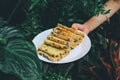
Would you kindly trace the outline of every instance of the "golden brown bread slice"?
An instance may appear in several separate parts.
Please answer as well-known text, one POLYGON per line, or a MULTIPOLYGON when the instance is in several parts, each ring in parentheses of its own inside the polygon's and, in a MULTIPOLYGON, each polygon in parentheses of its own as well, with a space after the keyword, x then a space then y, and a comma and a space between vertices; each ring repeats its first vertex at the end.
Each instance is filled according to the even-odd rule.
POLYGON ((68 41, 72 41, 73 39, 69 36, 64 35, 66 34, 61 34, 54 32, 52 32, 51 35, 62 39, 68 41))
POLYGON ((40 50, 37 52, 42 56, 48 59, 49 59, 49 60, 54 62, 59 61, 68 55, 68 54, 59 55, 61 56, 59 57, 54 57, 47 55, 49 54, 40 50))
POLYGON ((71 28, 70 28, 61 24, 58 24, 56 28, 55 29, 65 32, 72 36, 74 36, 79 38, 80 37, 84 37, 84 34, 82 32, 75 30, 77 29, 71 28))
MULTIPOLYGON (((73 38, 72 37, 64 36, 64 35, 60 35, 59 33, 58 36, 55 37, 59 37, 59 38, 64 39, 65 42, 67 42, 67 44, 63 46, 61 45, 59 46, 59 44, 56 44, 54 43, 54 44, 50 44, 50 41, 49 41, 49 44, 48 44, 48 40, 47 40, 47 43, 48 45, 50 44, 51 46, 57 47, 57 48, 70 48, 70 49, 73 49, 76 45, 75 41, 77 42, 78 40, 73 38), (68 38, 70 41, 67 40, 68 38), (65 40, 66 40, 66 41, 65 40), (58 46, 57 46, 58 45, 58 46)), ((54 32, 53 34, 55 34, 54 32)), ((45 41, 46 42, 46 41, 45 41)), ((53 42, 54 42, 54 41, 53 42)))
POLYGON ((60 25, 58 22, 57 27, 61 27, 62 29, 66 29, 67 31, 71 31, 73 33, 81 36, 84 37, 84 34, 80 32, 73 28, 70 28, 61 24, 60 25))
POLYGON ((38 47, 38 52, 40 50, 44 52, 48 53, 49 56, 55 57, 59 56, 57 57, 61 56, 59 55, 68 54, 70 51, 69 47, 68 49, 59 49, 51 46, 45 45, 47 44, 42 44, 42 45, 38 47))
POLYGON ((62 35, 68 37, 72 37, 72 36, 67 30, 67 32, 63 30, 60 30, 56 28, 54 30, 53 28, 53 33, 61 34, 62 35))
POLYGON ((53 57, 48 55, 47 53, 40 50, 37 52, 42 56, 54 62, 57 61, 61 60, 63 58, 59 57, 53 57))
MULTIPOLYGON (((58 24, 56 28, 55 27, 54 31, 58 31, 63 32, 70 35, 71 40, 69 42, 69 46, 72 50, 73 49, 78 45, 79 45, 82 40, 84 36, 84 34, 80 32, 79 32, 76 30, 68 27, 61 24, 58 24)), ((63 35, 65 37, 69 37, 64 35, 63 35)))
POLYGON ((84 37, 84 34, 82 32, 75 30, 77 29, 72 28, 68 29, 75 34, 79 35, 83 37, 84 37))
POLYGON ((63 25, 58 23, 57 26, 58 27, 62 27, 60 28, 65 29, 69 31, 69 27, 63 25))
POLYGON ((50 46, 52 46, 56 48, 63 49, 64 48, 68 48, 70 46, 68 44, 64 45, 53 41, 48 39, 47 39, 43 42, 46 44, 50 46))
POLYGON ((42 56, 54 62, 56 61, 60 61, 62 58, 66 57, 69 53, 70 49, 58 49, 51 46, 45 45, 47 44, 43 44, 39 46, 38 49, 38 53, 42 56))
POLYGON ((64 45, 68 45, 68 41, 66 41, 57 37, 50 35, 46 38, 53 41, 64 45))

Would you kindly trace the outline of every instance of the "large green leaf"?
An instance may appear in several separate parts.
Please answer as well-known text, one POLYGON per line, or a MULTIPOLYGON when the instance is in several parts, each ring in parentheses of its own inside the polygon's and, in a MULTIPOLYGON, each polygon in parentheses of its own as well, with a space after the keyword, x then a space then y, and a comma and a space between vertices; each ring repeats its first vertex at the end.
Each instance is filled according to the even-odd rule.
POLYGON ((23 37, 18 30, 12 27, 11 27, 5 26, 7 27, 0 28, 0 70, 6 73, 11 73, 17 75, 20 79, 25 80, 40 80, 42 79, 41 75, 42 77, 41 67, 41 63, 38 59, 36 55, 36 51, 34 46, 23 37))

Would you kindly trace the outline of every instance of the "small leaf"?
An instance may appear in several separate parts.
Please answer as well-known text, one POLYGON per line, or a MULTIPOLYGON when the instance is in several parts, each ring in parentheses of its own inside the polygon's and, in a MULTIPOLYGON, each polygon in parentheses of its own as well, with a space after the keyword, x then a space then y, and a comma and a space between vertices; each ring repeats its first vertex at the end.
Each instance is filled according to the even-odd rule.
POLYGON ((108 10, 103 12, 103 14, 107 14, 110 13, 111 9, 108 10))

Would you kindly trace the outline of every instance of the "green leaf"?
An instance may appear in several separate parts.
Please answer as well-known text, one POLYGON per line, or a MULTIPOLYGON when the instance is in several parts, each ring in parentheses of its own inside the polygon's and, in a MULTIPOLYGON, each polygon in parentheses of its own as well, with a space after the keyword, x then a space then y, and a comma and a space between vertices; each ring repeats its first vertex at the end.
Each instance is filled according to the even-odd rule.
POLYGON ((104 11, 103 14, 109 14, 111 10, 111 9, 104 11))
POLYGON ((6 73, 9 73, 17 75, 17 76, 21 78, 19 79, 26 80, 41 80, 42 78, 41 61, 38 59, 34 45, 30 42, 26 41, 26 40, 22 34, 20 34, 20 32, 16 29, 12 27, 6 27, 8 26, 1 28, 0 29, 0 39, 5 39, 6 43, 4 44, 0 44, 0 70, 1 70, 6 73), (1 59, 2 58, 4 59, 1 59))
POLYGON ((46 7, 47 1, 48 0, 31 0, 32 2, 29 8, 29 11, 33 10, 36 6, 40 5, 42 7, 46 7))
POLYGON ((35 6, 36 5, 39 3, 39 0, 32 0, 32 3, 29 9, 31 11, 35 6))

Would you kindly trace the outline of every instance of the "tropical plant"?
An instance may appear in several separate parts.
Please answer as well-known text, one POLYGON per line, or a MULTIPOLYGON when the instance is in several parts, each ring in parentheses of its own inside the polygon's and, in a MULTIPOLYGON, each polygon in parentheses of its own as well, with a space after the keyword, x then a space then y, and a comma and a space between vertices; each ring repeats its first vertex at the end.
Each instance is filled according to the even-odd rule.
POLYGON ((3 26, 1 27, 0 28, 0 70, 6 73, 9 73, 14 74, 20 78, 20 79, 25 80, 40 80, 41 78, 41 66, 43 66, 39 64, 41 63, 38 59, 36 53, 36 51, 33 44, 27 41, 23 35, 22 36, 21 32, 14 27, 7 26, 3 26))
POLYGON ((67 76, 68 77, 61 75, 63 74, 58 73, 48 72, 47 73, 43 78, 43 80, 71 80, 71 78, 67 76))
POLYGON ((15 27, 9 26, 12 24, 7 24, 7 21, 2 21, 4 20, 0 19, 0 69, 3 73, 7 73, 16 75, 19 79, 26 80, 118 80, 119 78, 119 70, 120 72, 119 65, 119 52, 118 48, 120 48, 119 40, 120 40, 119 34, 120 30, 119 26, 120 20, 120 13, 118 12, 109 20, 103 24, 98 28, 94 31, 89 34, 90 40, 91 38, 92 46, 90 52, 85 56, 81 59, 70 63, 64 64, 51 64, 43 62, 42 61, 38 59, 34 46, 31 42, 32 42, 33 37, 42 31, 47 29, 49 28, 53 28, 55 27, 57 23, 61 23, 65 25, 70 27, 72 23, 76 22, 81 23, 83 23, 91 17, 91 16, 96 15, 96 16, 100 14, 101 13, 105 15, 105 14, 109 14, 110 10, 105 11, 103 8, 104 3, 108 0, 93 0, 89 1, 85 0, 59 0, 61 1, 55 0, 29 0, 23 1, 21 0, 22 8, 23 8, 26 15, 25 19, 21 24, 13 25, 15 27), (116 26, 114 30, 113 29, 114 26, 116 26), (115 41, 113 40, 117 40, 117 42, 115 41))
MULTIPOLYGON (((115 80, 116 78, 115 64, 116 64, 110 54, 109 49, 110 49, 109 40, 108 36, 110 36, 104 27, 106 24, 108 27, 112 23, 108 24, 109 22, 104 24, 99 28, 97 29, 93 32, 89 34, 90 39, 91 37, 92 43, 92 47, 90 52, 83 58, 78 61, 71 64, 70 64, 61 65, 63 66, 53 65, 56 66, 58 70, 59 68, 64 67, 64 69, 62 68, 63 70, 63 75, 68 67, 68 66, 66 65, 72 66, 70 65, 74 65, 68 71, 69 74, 70 72, 74 80, 109 80, 115 80), (67 66, 67 68, 65 68, 66 66, 67 66), (81 66, 78 66, 79 65, 81 66), (105 77, 102 77, 103 76, 105 77)), ((47 9, 50 13, 54 13, 48 15, 48 13, 46 10, 46 15, 47 15, 46 19, 46 23, 49 16, 54 16, 50 18, 52 19, 51 23, 57 24, 56 23, 56 22, 60 22, 61 23, 69 26, 74 22, 78 22, 83 23, 92 16, 95 15, 97 16, 100 13, 104 14, 104 15, 109 13, 110 11, 111 10, 105 11, 104 11, 102 6, 103 6, 105 1, 100 0, 92 1, 89 2, 84 0, 80 1, 81 0, 77 1, 69 0, 60 1, 52 0, 54 1, 49 1, 48 4, 49 7, 47 9), (55 18, 57 17, 53 18, 55 16, 59 17, 57 19, 55 18), (49 3, 51 3, 54 5, 49 5, 49 3)), ((53 71, 56 70, 56 69, 55 67, 54 69, 52 65, 53 70, 53 71)), ((53 26, 55 26, 48 23, 49 25, 53 26)), ((115 21, 110 21, 113 22, 112 24, 114 24, 114 22, 115 21)), ((49 66, 50 67, 51 69, 51 66, 49 66)))

